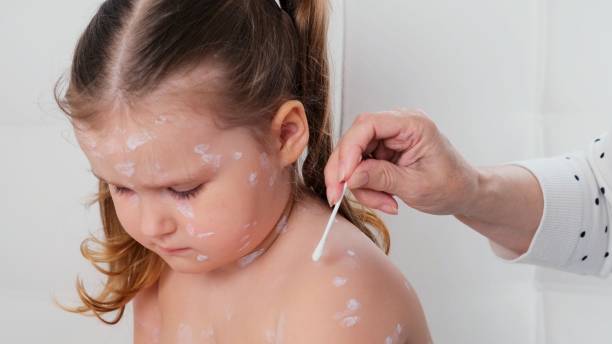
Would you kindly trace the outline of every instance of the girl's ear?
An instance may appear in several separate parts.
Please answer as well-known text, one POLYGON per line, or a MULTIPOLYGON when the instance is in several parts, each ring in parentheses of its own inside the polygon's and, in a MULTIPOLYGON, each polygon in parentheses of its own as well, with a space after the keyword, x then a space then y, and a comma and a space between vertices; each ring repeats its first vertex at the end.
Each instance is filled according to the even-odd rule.
POLYGON ((296 100, 290 100, 282 104, 272 120, 271 129, 275 147, 278 149, 280 167, 283 168, 296 162, 304 150, 307 146, 309 138, 309 127, 304 107, 302 103, 296 100))

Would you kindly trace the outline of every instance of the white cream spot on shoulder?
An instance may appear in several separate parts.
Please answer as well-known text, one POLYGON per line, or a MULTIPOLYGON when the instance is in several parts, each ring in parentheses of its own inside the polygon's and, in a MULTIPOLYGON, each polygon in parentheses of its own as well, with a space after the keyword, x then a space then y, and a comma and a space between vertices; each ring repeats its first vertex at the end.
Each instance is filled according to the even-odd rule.
POLYGON ((120 173, 129 177, 133 176, 133 175, 135 171, 135 163, 130 161, 128 162, 120 163, 115 165, 115 170, 120 173))
POLYGON ((208 256, 204 255, 197 255, 196 260, 199 262, 204 262, 208 260, 209 259, 208 256))
POLYGON ((177 335, 177 340, 179 344, 189 344, 193 343, 193 333, 191 328, 188 324, 181 323, 178 328, 177 335))
POLYGON ((233 312, 229 307, 227 304, 224 308, 225 317, 227 321, 231 321, 233 317, 233 312))
POLYGON ((257 183, 257 173, 255 172, 251 172, 248 178, 249 183, 251 186, 255 186, 257 183))
POLYGON ((209 328, 202 329, 200 333, 200 339, 210 339, 214 337, 215 333, 214 329, 211 327, 207 327, 209 328))
POLYGON ((347 254, 352 257, 355 257, 356 255, 356 253, 352 250, 348 249, 350 250, 347 250, 347 254))
POLYGON ((398 335, 401 334, 402 330, 402 326, 398 323, 396 326, 396 332, 398 335))
POLYGON ((160 344, 161 332, 160 328, 157 328, 157 327, 152 330, 151 335, 152 343, 155 344, 160 344))
POLYGON ((347 280, 347 278, 339 276, 335 276, 333 280, 333 285, 336 287, 340 287, 346 284, 347 280))
POLYGON ((134 151, 134 150, 152 140, 153 138, 152 134, 151 134, 147 132, 142 132, 144 133, 139 133, 129 136, 126 142, 126 146, 127 146, 129 151, 134 151))
POLYGON ((238 152, 238 151, 233 153, 233 159, 236 160, 240 160, 242 158, 243 154, 242 152, 238 152))
POLYGON ((391 336, 387 336, 385 340, 385 344, 393 344, 393 338, 391 336))
POLYGON ((268 330, 265 331, 265 339, 267 344, 275 344, 275 334, 273 330, 268 329, 268 330))
POLYGON ((255 251, 244 257, 239 260, 239 265, 242 269, 243 268, 251 264, 260 256, 264 253, 264 249, 260 249, 256 251, 255 251))
POLYGON ((348 310, 353 312, 359 309, 360 307, 360 303, 355 299, 350 299, 347 303, 347 308, 348 310))
POLYGON ((349 328, 354 326, 358 323, 359 319, 359 317, 357 316, 349 316, 342 319, 341 324, 344 328, 345 327, 349 328))

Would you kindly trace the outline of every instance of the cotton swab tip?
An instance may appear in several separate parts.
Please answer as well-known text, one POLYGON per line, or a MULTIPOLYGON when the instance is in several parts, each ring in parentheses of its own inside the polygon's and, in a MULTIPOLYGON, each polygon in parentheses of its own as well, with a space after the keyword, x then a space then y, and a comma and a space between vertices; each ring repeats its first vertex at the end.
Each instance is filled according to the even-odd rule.
POLYGON ((339 208, 341 204, 345 194, 348 187, 348 183, 345 183, 343 189, 342 193, 340 198, 335 205, 327 224, 322 237, 319 242, 312 254, 312 260, 316 262, 319 261, 323 253, 324 247, 328 237, 330 231, 333 224, 339 208))

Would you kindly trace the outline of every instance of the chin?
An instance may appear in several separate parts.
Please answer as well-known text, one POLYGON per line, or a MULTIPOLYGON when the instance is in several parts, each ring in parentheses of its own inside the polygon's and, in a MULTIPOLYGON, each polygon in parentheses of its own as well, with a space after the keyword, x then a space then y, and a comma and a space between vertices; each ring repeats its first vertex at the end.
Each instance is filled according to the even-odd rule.
POLYGON ((188 257, 165 257, 164 260, 171 269, 176 272, 188 274, 199 274, 209 272, 214 270, 218 267, 208 263, 197 262, 195 259, 191 259, 188 257))

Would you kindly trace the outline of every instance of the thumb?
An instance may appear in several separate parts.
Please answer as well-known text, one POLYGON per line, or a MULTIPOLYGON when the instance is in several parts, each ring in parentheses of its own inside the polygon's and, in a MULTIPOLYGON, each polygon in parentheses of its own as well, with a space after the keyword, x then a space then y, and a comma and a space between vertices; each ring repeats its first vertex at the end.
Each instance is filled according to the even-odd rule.
POLYGON ((354 171, 348 181, 348 187, 351 189, 368 189, 385 192, 391 194, 397 194, 401 181, 401 171, 398 166, 388 161, 373 159, 368 159, 361 162, 354 171))

